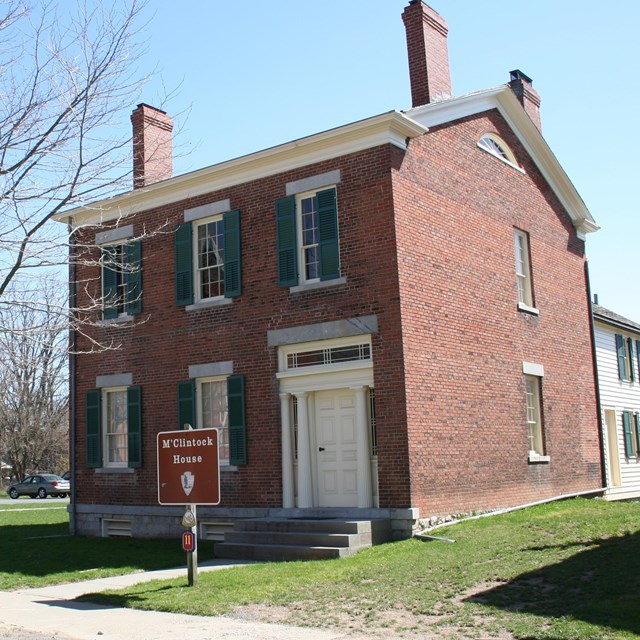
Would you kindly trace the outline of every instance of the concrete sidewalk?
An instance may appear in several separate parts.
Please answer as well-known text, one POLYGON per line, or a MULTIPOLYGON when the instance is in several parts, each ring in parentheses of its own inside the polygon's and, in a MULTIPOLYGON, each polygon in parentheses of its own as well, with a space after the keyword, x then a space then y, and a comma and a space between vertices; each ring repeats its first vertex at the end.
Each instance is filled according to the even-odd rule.
MULTIPOLYGON (((82 594, 126 587, 151 580, 184 576, 186 585, 186 567, 53 586, 2 592, 0 598, 0 638, 7 625, 18 627, 39 634, 74 640, 160 640, 171 639, 206 640, 229 639, 274 640, 337 640, 354 637, 339 631, 327 631, 242 620, 226 617, 195 616, 109 607, 72 601, 82 594)), ((215 560, 199 565, 199 572, 214 570, 238 565, 229 561, 215 560)))

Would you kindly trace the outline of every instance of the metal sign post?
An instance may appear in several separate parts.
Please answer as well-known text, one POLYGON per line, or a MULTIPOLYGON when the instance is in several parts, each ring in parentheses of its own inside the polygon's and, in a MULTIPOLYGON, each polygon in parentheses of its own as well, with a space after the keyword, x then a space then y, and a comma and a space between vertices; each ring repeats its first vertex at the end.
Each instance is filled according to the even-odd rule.
POLYGON ((191 529, 190 544, 186 549, 187 553, 187 563, 188 585, 193 586, 197 583, 198 577, 197 542, 197 529, 196 508, 196 504, 189 504, 183 518, 182 525, 191 529))

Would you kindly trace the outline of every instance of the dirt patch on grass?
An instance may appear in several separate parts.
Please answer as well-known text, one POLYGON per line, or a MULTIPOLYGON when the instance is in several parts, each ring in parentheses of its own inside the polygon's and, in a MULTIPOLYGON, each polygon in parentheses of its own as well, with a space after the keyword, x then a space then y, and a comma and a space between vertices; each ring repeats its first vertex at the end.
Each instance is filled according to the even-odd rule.
MULTIPOLYGON (((237 608, 232 615, 235 618, 254 621, 319 627, 339 630, 352 640, 467 640, 514 640, 514 636, 506 631, 492 628, 494 620, 489 617, 468 615, 458 611, 431 615, 414 613, 399 605, 391 609, 376 611, 366 613, 335 610, 328 611, 325 618, 320 620, 318 611, 306 616, 304 602, 289 606, 250 605, 237 608)), ((460 597, 460 607, 462 599, 474 594, 470 592, 460 597)), ((491 585, 486 584, 476 590, 480 592, 491 585)))

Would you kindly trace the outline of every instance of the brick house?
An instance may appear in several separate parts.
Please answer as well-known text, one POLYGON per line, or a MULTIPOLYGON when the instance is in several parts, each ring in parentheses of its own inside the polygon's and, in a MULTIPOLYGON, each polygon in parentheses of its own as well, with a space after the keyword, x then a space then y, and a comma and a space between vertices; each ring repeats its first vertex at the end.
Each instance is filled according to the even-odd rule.
POLYGON ((612 500, 636 498, 640 497, 640 325, 595 303, 593 309, 595 332, 595 343, 602 425, 602 435, 607 485, 604 497, 612 500))
POLYGON ((404 12, 413 105, 175 177, 171 173, 171 118, 144 104, 134 110, 134 190, 62 216, 76 228, 73 261, 78 307, 102 299, 101 317, 90 335, 76 335, 78 350, 89 350, 91 340, 122 343, 120 350, 78 354, 72 364, 72 439, 75 492, 71 507, 73 530, 83 534, 171 535, 179 530, 183 508, 157 505, 156 433, 190 426, 220 428, 221 504, 199 510, 202 535, 214 536, 238 518, 266 515, 334 515, 389 518, 399 537, 430 517, 513 506, 547 498, 602 490, 602 475, 585 263, 585 235, 598 227, 541 134, 538 96, 526 75, 514 70, 507 85, 451 98, 446 23, 420 0, 411 0, 404 12))

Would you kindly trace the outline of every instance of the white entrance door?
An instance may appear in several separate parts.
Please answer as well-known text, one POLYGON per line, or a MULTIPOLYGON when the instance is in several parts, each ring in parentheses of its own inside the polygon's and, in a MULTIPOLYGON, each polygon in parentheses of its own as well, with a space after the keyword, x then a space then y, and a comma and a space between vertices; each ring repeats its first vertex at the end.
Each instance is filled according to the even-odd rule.
POLYGON ((357 506, 358 501, 357 486, 357 440, 355 394, 349 389, 315 392, 315 410, 318 486, 318 505, 325 507, 342 507, 357 506))

